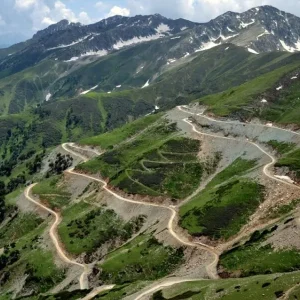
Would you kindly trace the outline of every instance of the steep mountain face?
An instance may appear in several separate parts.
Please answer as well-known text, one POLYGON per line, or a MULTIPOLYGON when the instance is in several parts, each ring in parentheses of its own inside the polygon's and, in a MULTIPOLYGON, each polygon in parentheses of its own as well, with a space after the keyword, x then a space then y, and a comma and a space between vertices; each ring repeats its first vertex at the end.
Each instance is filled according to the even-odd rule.
POLYGON ((128 17, 116 16, 103 20, 95 24, 84 26, 79 23, 70 23, 66 20, 50 26, 34 35, 32 39, 16 47, 0 50, 0 77, 15 73, 33 65, 46 58, 51 58, 63 62, 74 62, 87 57, 98 58, 132 45, 167 38, 175 40, 169 50, 170 55, 166 54, 167 59, 174 60, 198 51, 203 51, 224 43, 232 43, 238 46, 246 47, 250 52, 255 53, 278 51, 294 52, 300 50, 300 18, 284 12, 270 6, 260 6, 240 14, 232 12, 228 12, 207 23, 199 24, 182 19, 173 20, 157 15, 128 17))
POLYGON ((240 14, 232 12, 228 12, 207 23, 199 24, 182 19, 174 20, 168 19, 158 15, 127 17, 115 16, 91 25, 84 26, 79 23, 71 23, 65 20, 50 26, 34 35, 32 39, 5 49, 0 49, 0 90, 2 95, 0 109, 1 114, 22 112, 27 107, 46 101, 77 96, 90 90, 108 93, 121 90, 146 87, 161 80, 161 76, 176 67, 187 64, 204 51, 223 44, 228 44, 224 48, 227 52, 234 45, 245 48, 252 55, 279 51, 292 52, 300 52, 300 18, 284 12, 270 6, 260 6, 240 14))
POLYGON ((165 18, 157 14, 150 16, 138 16, 130 18, 119 16, 115 16, 101 21, 95 24, 84 26, 78 23, 69 23, 66 19, 37 33, 28 43, 24 44, 24 48, 20 51, 10 53, 4 58, 0 64, 0 74, 11 74, 22 70, 46 58, 52 58, 63 61, 74 61, 79 59, 80 57, 93 56, 97 57, 106 55, 110 52, 120 49, 124 47, 143 42, 150 41, 176 34, 182 31, 196 27, 197 24, 183 19, 173 20, 165 18))
POLYGON ((300 51, 300 18, 288 13, 279 10, 271 6, 261 6, 249 10, 240 14, 232 12, 228 12, 205 24, 199 26, 194 30, 195 36, 201 36, 203 40, 206 44, 202 45, 202 48, 208 47, 212 47, 221 43, 228 42, 248 48, 250 52, 255 53, 278 51, 284 51, 293 52, 300 51))

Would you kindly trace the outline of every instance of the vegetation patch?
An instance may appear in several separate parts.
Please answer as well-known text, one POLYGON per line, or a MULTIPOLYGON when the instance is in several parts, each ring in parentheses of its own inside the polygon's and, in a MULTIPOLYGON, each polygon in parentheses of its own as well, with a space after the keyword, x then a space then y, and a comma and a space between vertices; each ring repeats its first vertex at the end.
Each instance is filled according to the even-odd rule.
POLYGON ((257 164, 256 160, 247 160, 240 157, 240 158, 236 159, 232 164, 216 175, 207 186, 208 188, 216 186, 225 182, 232 179, 234 177, 242 176, 242 175, 247 173, 250 169, 254 168, 257 164))
POLYGON ((254 212, 262 201, 263 199, 263 187, 257 183, 246 179, 241 179, 239 180, 235 180, 216 188, 208 189, 202 192, 180 209, 180 223, 182 227, 188 230, 191 235, 206 235, 214 239, 223 238, 227 239, 238 232, 244 224, 246 224, 249 218, 254 212))
POLYGON ((38 195, 41 201, 45 203, 52 209, 60 209, 65 206, 70 202, 70 193, 66 192, 63 187, 64 186, 58 185, 60 184, 61 176, 55 176, 48 179, 46 179, 41 182, 35 186, 34 187, 32 191, 34 195, 38 195))
POLYGON ((251 276, 259 274, 266 274, 290 272, 295 271, 300 269, 300 265, 299 261, 300 257, 300 253, 298 250, 294 249, 274 250, 272 245, 264 243, 270 235, 277 230, 277 225, 270 228, 263 231, 258 231, 254 232, 249 240, 245 244, 231 250, 221 255, 219 264, 224 272, 228 272, 230 274, 239 274, 243 277, 251 276))
POLYGON ((69 207, 63 211, 63 220, 59 227, 59 234, 68 252, 73 254, 78 255, 84 252, 88 254, 93 252, 107 242, 114 244, 117 239, 121 242, 127 241, 132 235, 140 230, 144 222, 144 216, 137 217, 126 223, 118 217, 118 215, 112 210, 107 210, 102 208, 94 209, 89 205, 85 203, 78 203, 69 207))
POLYGON ((293 200, 292 202, 288 204, 282 205, 273 209, 272 210, 270 214, 270 218, 274 219, 280 217, 290 214, 291 212, 297 208, 300 203, 300 199, 295 199, 297 200, 293 200))
MULTIPOLYGON (((210 107, 210 111, 218 115, 223 116, 227 116, 231 114, 235 113, 239 111, 243 111, 248 105, 253 103, 257 99, 259 95, 266 91, 271 87, 275 85, 282 76, 295 69, 295 65, 287 65, 276 70, 258 77, 247 82, 237 87, 231 88, 224 92, 218 94, 210 95, 200 99, 198 103, 207 105, 210 107)), ((250 114, 245 109, 244 114, 250 114)))
POLYGON ((99 146, 103 149, 111 149, 115 146, 139 133, 155 122, 160 118, 161 118, 162 114, 154 114, 137 120, 129 123, 125 125, 110 132, 105 133, 101 135, 84 139, 79 142, 84 145, 99 146))
POLYGON ((11 219, 5 227, 1 227, 0 232, 0 248, 7 244, 15 242, 17 240, 33 230, 40 225, 43 221, 42 219, 33 214, 29 213, 21 214, 23 213, 18 212, 15 216, 11 218, 11 219))
POLYGON ((300 178, 300 149, 298 149, 296 150, 291 152, 286 155, 285 155, 280 159, 279 159, 275 165, 275 167, 288 167, 291 171, 295 171, 297 179, 298 178, 300 178))
POLYGON ((182 248, 175 249, 169 246, 165 246, 150 235, 140 235, 129 243, 116 251, 108 255, 104 263, 100 266, 102 270, 101 279, 108 283, 114 283, 121 284, 143 280, 154 280, 165 276, 172 272, 183 260, 184 256, 182 248))
POLYGON ((200 147, 200 141, 180 137, 176 137, 177 133, 176 125, 163 122, 147 130, 146 132, 129 143, 122 145, 116 149, 109 151, 97 158, 79 166, 77 169, 94 173, 101 172, 102 176, 111 179, 110 184, 124 190, 125 192, 133 194, 144 194, 154 196, 165 195, 173 198, 180 199, 184 198, 194 191, 198 186, 201 180, 203 172, 203 168, 197 157, 200 147))
MULTIPOLYGON (((246 300, 267 299, 278 299, 290 289, 296 286, 300 279, 300 272, 289 274, 263 275, 246 278, 231 279, 217 280, 219 281, 208 280, 195 282, 181 283, 165 289, 158 293, 151 299, 161 300, 190 299, 194 300, 203 299, 219 300, 217 299, 234 300, 238 300, 242 299, 246 300), (185 298, 190 294, 191 293, 189 298, 185 298)), ((292 291, 290 299, 298 299, 293 295, 299 295, 299 289, 298 289, 292 291)))
POLYGON ((278 154, 283 155, 293 150, 296 146, 295 144, 291 143, 280 142, 275 140, 270 140, 270 141, 266 143, 273 148, 278 154))
MULTIPOLYGON (((27 227, 24 223, 25 231, 23 228, 23 234, 19 233, 18 238, 4 246, 4 251, 0 256, 0 282, 1 291, 7 291, 12 284, 19 280, 20 276, 26 278, 23 288, 21 292, 30 290, 34 293, 42 293, 46 292, 60 282, 65 278, 65 273, 64 269, 59 268, 55 265, 52 252, 46 250, 41 247, 42 236, 47 225, 43 223, 32 228, 27 227)), ((28 222, 32 224, 32 220, 28 222)))

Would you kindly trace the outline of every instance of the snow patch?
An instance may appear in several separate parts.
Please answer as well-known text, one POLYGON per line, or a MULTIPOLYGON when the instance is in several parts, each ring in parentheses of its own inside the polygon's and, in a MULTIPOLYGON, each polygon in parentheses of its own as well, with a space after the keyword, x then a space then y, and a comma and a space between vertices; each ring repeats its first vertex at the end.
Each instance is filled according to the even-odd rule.
POLYGON ((46 102, 49 101, 52 95, 51 93, 48 93, 45 98, 46 102))
POLYGON ((121 88, 123 86, 121 85, 117 85, 116 88, 121 88))
POLYGON ((283 48, 287 51, 292 53, 298 51, 300 51, 300 41, 299 39, 295 45, 295 47, 288 46, 283 40, 280 40, 280 42, 283 48))
POLYGON ((257 55, 258 54, 260 54, 258 52, 250 48, 248 48, 248 50, 249 52, 257 55))
POLYGON ((183 31, 189 28, 185 26, 186 27, 183 27, 179 30, 183 31))
POLYGON ((188 52, 183 56, 186 57, 190 55, 190 53, 188 52))
POLYGON ((143 37, 144 36, 136 36, 131 39, 125 41, 121 39, 117 43, 113 45, 113 49, 118 50, 124 47, 129 46, 131 45, 145 42, 159 39, 160 38, 164 37, 164 35, 160 34, 154 34, 156 35, 151 35, 143 37))
POLYGON ((237 36, 240 34, 235 34, 235 35, 224 37, 226 36, 220 35, 220 36, 223 40, 227 40, 237 36))
POLYGON ((271 127, 273 127, 273 124, 271 123, 266 123, 266 126, 271 127))
POLYGON ((265 35, 270 35, 271 33, 269 31, 265 30, 265 32, 257 36, 257 40, 261 37, 265 35))
POLYGON ((78 57, 73 57, 70 59, 63 62, 71 62, 76 61, 80 58, 78 57))
POLYGON ((298 76, 295 76, 291 77, 292 80, 294 80, 298 78, 298 76))
POLYGON ((100 50, 96 51, 89 51, 85 53, 81 54, 81 56, 79 57, 73 57, 70 59, 63 62, 72 62, 76 61, 81 58, 83 57, 92 56, 100 56, 98 57, 104 56, 108 54, 108 51, 106 50, 100 50))
POLYGON ((200 48, 195 51, 196 52, 204 51, 215 47, 221 45, 221 43, 216 44, 215 42, 211 40, 212 41, 206 42, 208 43, 203 43, 200 48))
POLYGON ((293 184, 296 183, 288 176, 283 176, 275 175, 276 178, 281 179, 293 184))
POLYGON ((103 49, 104 50, 90 51, 89 51, 83 54, 81 54, 81 57, 92 56, 104 56, 108 54, 108 51, 103 49))
POLYGON ((159 106, 155 105, 155 110, 159 110, 161 108, 159 106))
POLYGON ((166 24, 162 23, 155 29, 157 33, 166 33, 170 31, 171 30, 169 26, 166 24))
POLYGON ((148 87, 149 85, 150 80, 148 80, 144 85, 142 88, 142 89, 148 87))
POLYGON ((255 19, 251 19, 251 22, 249 23, 244 23, 242 20, 239 26, 240 30, 242 28, 246 28, 251 25, 255 23, 255 19))
POLYGON ((262 99, 261 103, 267 103, 269 102, 265 99, 262 99))
POLYGON ((278 91, 283 89, 283 86, 280 86, 275 89, 278 91))
POLYGON ((178 36, 176 37, 172 37, 171 40, 180 39, 182 37, 178 36))
POLYGON ((234 31, 230 28, 227 26, 227 29, 228 31, 233 33, 234 31))
POLYGON ((257 7, 255 8, 258 13, 259 11, 261 10, 257 7))
POLYGON ((226 51, 231 47, 228 47, 224 50, 226 51))
POLYGON ((168 63, 166 64, 170 64, 176 62, 176 59, 168 59, 168 63))
POLYGON ((107 94, 111 94, 113 92, 110 91, 108 92, 107 93, 107 94))
POLYGON ((84 95, 88 93, 93 90, 94 90, 99 86, 97 85, 88 90, 81 92, 80 95, 84 95))
POLYGON ((64 44, 54 47, 47 49, 47 51, 52 50, 64 48, 70 47, 82 42, 91 36, 90 34, 86 36, 77 40, 78 41, 75 41, 70 44, 64 45, 64 44))

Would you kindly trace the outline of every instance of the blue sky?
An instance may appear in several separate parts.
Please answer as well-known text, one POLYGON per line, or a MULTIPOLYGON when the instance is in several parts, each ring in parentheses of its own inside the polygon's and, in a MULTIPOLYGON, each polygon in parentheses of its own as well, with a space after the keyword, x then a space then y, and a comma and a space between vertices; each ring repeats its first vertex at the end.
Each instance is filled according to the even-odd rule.
POLYGON ((180 18, 180 17, 199 22, 205 22, 229 10, 234 11, 241 12, 256 6, 268 4, 275 6, 283 10, 300 15, 300 0, 198 0, 97 0, 1 0, 0 23, 0 35, 7 34, 14 36, 22 36, 29 37, 38 30, 42 29, 63 19, 68 19, 74 22, 80 22, 84 24, 93 23, 110 16, 118 14, 128 16, 139 14, 148 14, 159 13, 170 18, 180 18))

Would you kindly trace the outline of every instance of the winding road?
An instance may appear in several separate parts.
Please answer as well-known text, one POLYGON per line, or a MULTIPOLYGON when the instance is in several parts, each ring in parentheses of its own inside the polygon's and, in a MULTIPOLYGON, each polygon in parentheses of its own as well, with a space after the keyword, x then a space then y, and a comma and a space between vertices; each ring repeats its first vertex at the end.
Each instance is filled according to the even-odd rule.
POLYGON ((80 289, 88 289, 88 285, 87 274, 89 273, 89 269, 86 265, 82 264, 79 263, 69 258, 60 245, 59 239, 57 233, 57 228, 61 221, 61 219, 60 215, 46 206, 35 200, 31 197, 31 193, 33 188, 36 184, 36 183, 28 187, 25 191, 25 195, 26 199, 33 203, 44 210, 48 212, 55 217, 55 220, 50 229, 49 233, 52 241, 60 258, 65 262, 69 264, 75 265, 81 267, 83 270, 79 280, 80 285, 80 289))
MULTIPOLYGON (((190 247, 196 247, 208 251, 214 258, 213 262, 206 266, 207 272, 211 279, 219 279, 217 268, 220 253, 214 248, 199 242, 190 242, 185 237, 181 237, 175 230, 175 226, 177 214, 176 207, 138 201, 122 197, 108 188, 108 184, 103 180, 89 175, 78 173, 73 168, 68 170, 65 172, 72 175, 79 176, 101 183, 103 185, 103 189, 121 201, 145 206, 162 208, 170 211, 170 218, 168 224, 168 230, 175 239, 183 245, 190 247)), ((88 267, 69 258, 61 247, 57 235, 57 228, 62 218, 57 213, 35 200, 29 195, 34 185, 32 185, 26 190, 25 195, 27 199, 50 213, 55 217, 55 221, 51 227, 50 232, 50 236, 60 257, 67 263, 79 266, 83 268, 83 272, 80 277, 80 286, 82 290, 88 288, 87 275, 89 271, 88 267)), ((276 163, 276 159, 257 144, 251 141, 242 140, 235 138, 221 136, 198 131, 196 126, 186 118, 181 121, 183 121, 191 126, 193 131, 198 134, 211 137, 229 140, 246 142, 254 146, 271 159, 269 163, 264 166, 263 171, 264 175, 275 181, 300 189, 300 187, 275 177, 269 170, 276 163)), ((138 295, 134 300, 139 300, 148 295, 162 288, 171 286, 180 283, 195 281, 199 281, 199 279, 174 279, 161 282, 138 295)), ((62 145, 63 149, 73 155, 79 157, 82 161, 87 162, 89 159, 83 155, 73 150, 89 151, 96 155, 101 155, 101 153, 93 149, 84 149, 72 143, 66 143, 62 145)), ((86 300, 91 299, 101 292, 113 288, 113 285, 109 286, 100 287, 91 292, 89 295, 84 298, 86 300)), ((234 122, 220 121, 212 119, 201 114, 196 114, 185 110, 182 105, 177 108, 185 113, 200 116, 214 122, 220 122, 232 124, 240 124, 234 122)), ((276 128, 293 133, 295 132, 275 127, 276 128)), ((298 135, 300 133, 294 133, 298 135)))

